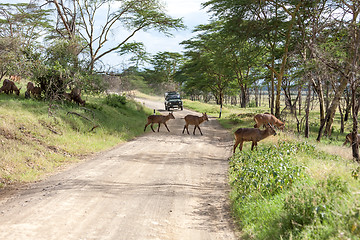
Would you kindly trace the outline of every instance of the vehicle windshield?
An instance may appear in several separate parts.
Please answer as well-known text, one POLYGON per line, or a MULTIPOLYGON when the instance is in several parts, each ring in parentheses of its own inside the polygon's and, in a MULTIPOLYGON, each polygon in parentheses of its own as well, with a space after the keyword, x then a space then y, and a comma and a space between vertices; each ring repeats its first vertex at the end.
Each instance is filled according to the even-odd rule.
POLYGON ((176 94, 174 95, 170 95, 166 98, 171 99, 180 99, 180 95, 176 94))

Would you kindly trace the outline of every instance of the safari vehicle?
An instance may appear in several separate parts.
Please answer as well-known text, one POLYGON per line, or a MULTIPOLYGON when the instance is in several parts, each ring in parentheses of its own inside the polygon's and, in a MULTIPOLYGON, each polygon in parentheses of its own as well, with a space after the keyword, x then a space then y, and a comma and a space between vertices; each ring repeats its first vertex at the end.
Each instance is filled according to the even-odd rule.
POLYGON ((182 101, 179 93, 174 91, 170 91, 172 92, 166 92, 165 95, 165 110, 170 110, 171 108, 175 108, 183 110, 183 103, 182 101))

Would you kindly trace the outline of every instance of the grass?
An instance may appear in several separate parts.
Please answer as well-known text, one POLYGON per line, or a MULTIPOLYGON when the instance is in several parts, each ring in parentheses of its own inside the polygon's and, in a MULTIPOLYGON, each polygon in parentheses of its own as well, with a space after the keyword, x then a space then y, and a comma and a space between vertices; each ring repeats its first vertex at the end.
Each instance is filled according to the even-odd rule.
MULTIPOLYGON (((286 124, 286 132, 281 132, 275 137, 270 137, 260 142, 257 151, 250 151, 250 144, 244 146, 244 150, 235 154, 230 160, 229 179, 232 190, 230 194, 233 212, 242 231, 242 239, 359 239, 360 233, 360 188, 358 175, 360 171, 359 164, 352 161, 351 148, 342 146, 346 133, 339 133, 339 118, 335 117, 333 135, 329 138, 322 138, 321 144, 316 141, 318 126, 317 112, 311 112, 311 137, 306 139, 296 132, 296 120, 288 114, 286 124)), ((243 109, 225 105, 220 123, 233 132, 240 127, 254 127, 253 117, 256 113, 270 111, 264 108, 251 108, 243 109)), ((185 106, 194 110, 218 114, 217 106, 194 102, 185 101, 185 106)), ((351 129, 350 122, 345 129, 351 129)))
MULTIPOLYGON (((150 110, 144 109, 142 105, 128 99, 125 104, 109 104, 104 96, 93 97, 87 96, 87 104, 85 108, 69 103, 55 103, 50 106, 48 102, 29 99, 19 96, 0 94, 0 142, 2 150, 0 154, 0 187, 4 187, 10 184, 36 181, 42 178, 47 174, 70 163, 77 162, 85 156, 110 148, 118 144, 133 138, 143 132, 143 125, 150 110)), ((111 101, 117 101, 116 97, 111 101)))

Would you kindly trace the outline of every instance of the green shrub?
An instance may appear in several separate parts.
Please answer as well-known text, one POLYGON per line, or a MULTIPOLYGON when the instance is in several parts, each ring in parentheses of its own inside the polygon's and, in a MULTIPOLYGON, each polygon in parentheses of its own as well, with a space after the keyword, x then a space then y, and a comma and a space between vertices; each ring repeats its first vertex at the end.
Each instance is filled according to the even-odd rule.
POLYGON ((110 94, 106 97, 105 102, 106 104, 110 106, 115 107, 121 108, 122 106, 126 104, 127 100, 125 95, 110 94))
POLYGON ((359 197, 355 194, 346 181, 339 177, 329 176, 324 180, 313 181, 305 174, 304 167, 296 165, 296 161, 299 156, 317 159, 323 153, 316 150, 313 145, 302 142, 286 142, 280 141, 277 146, 259 147, 258 151, 243 151, 233 157, 230 163, 230 182, 233 189, 231 195, 234 211, 239 220, 245 237, 253 239, 352 239, 358 239, 360 232, 360 216, 359 197))
POLYGON ((258 195, 265 196, 270 196, 279 192, 291 186, 295 180, 305 177, 302 171, 303 167, 293 164, 294 160, 293 154, 302 149, 307 148, 306 146, 281 143, 279 147, 273 146, 260 148, 256 151, 244 151, 239 154, 234 155, 230 164, 230 170, 232 178, 231 182, 232 186, 237 190, 238 196, 244 199, 248 199, 258 195))
POLYGON ((244 122, 242 119, 241 120, 237 114, 230 114, 228 117, 228 118, 231 122, 233 124, 240 124, 244 122))
POLYGON ((304 185, 300 187, 286 198, 285 201, 280 225, 282 229, 283 236, 298 236, 299 239, 305 238, 314 239, 328 239, 337 235, 339 230, 343 230, 337 216, 345 213, 341 213, 343 202, 346 201, 349 191, 347 183, 338 178, 330 176, 329 178, 314 185, 304 185))

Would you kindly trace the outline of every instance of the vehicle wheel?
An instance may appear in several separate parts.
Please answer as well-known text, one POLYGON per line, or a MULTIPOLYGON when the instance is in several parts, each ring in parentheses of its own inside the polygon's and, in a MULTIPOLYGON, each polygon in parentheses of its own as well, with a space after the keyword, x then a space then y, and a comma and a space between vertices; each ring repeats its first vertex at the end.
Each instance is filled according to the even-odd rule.
POLYGON ((183 106, 181 106, 181 110, 183 110, 183 106))

